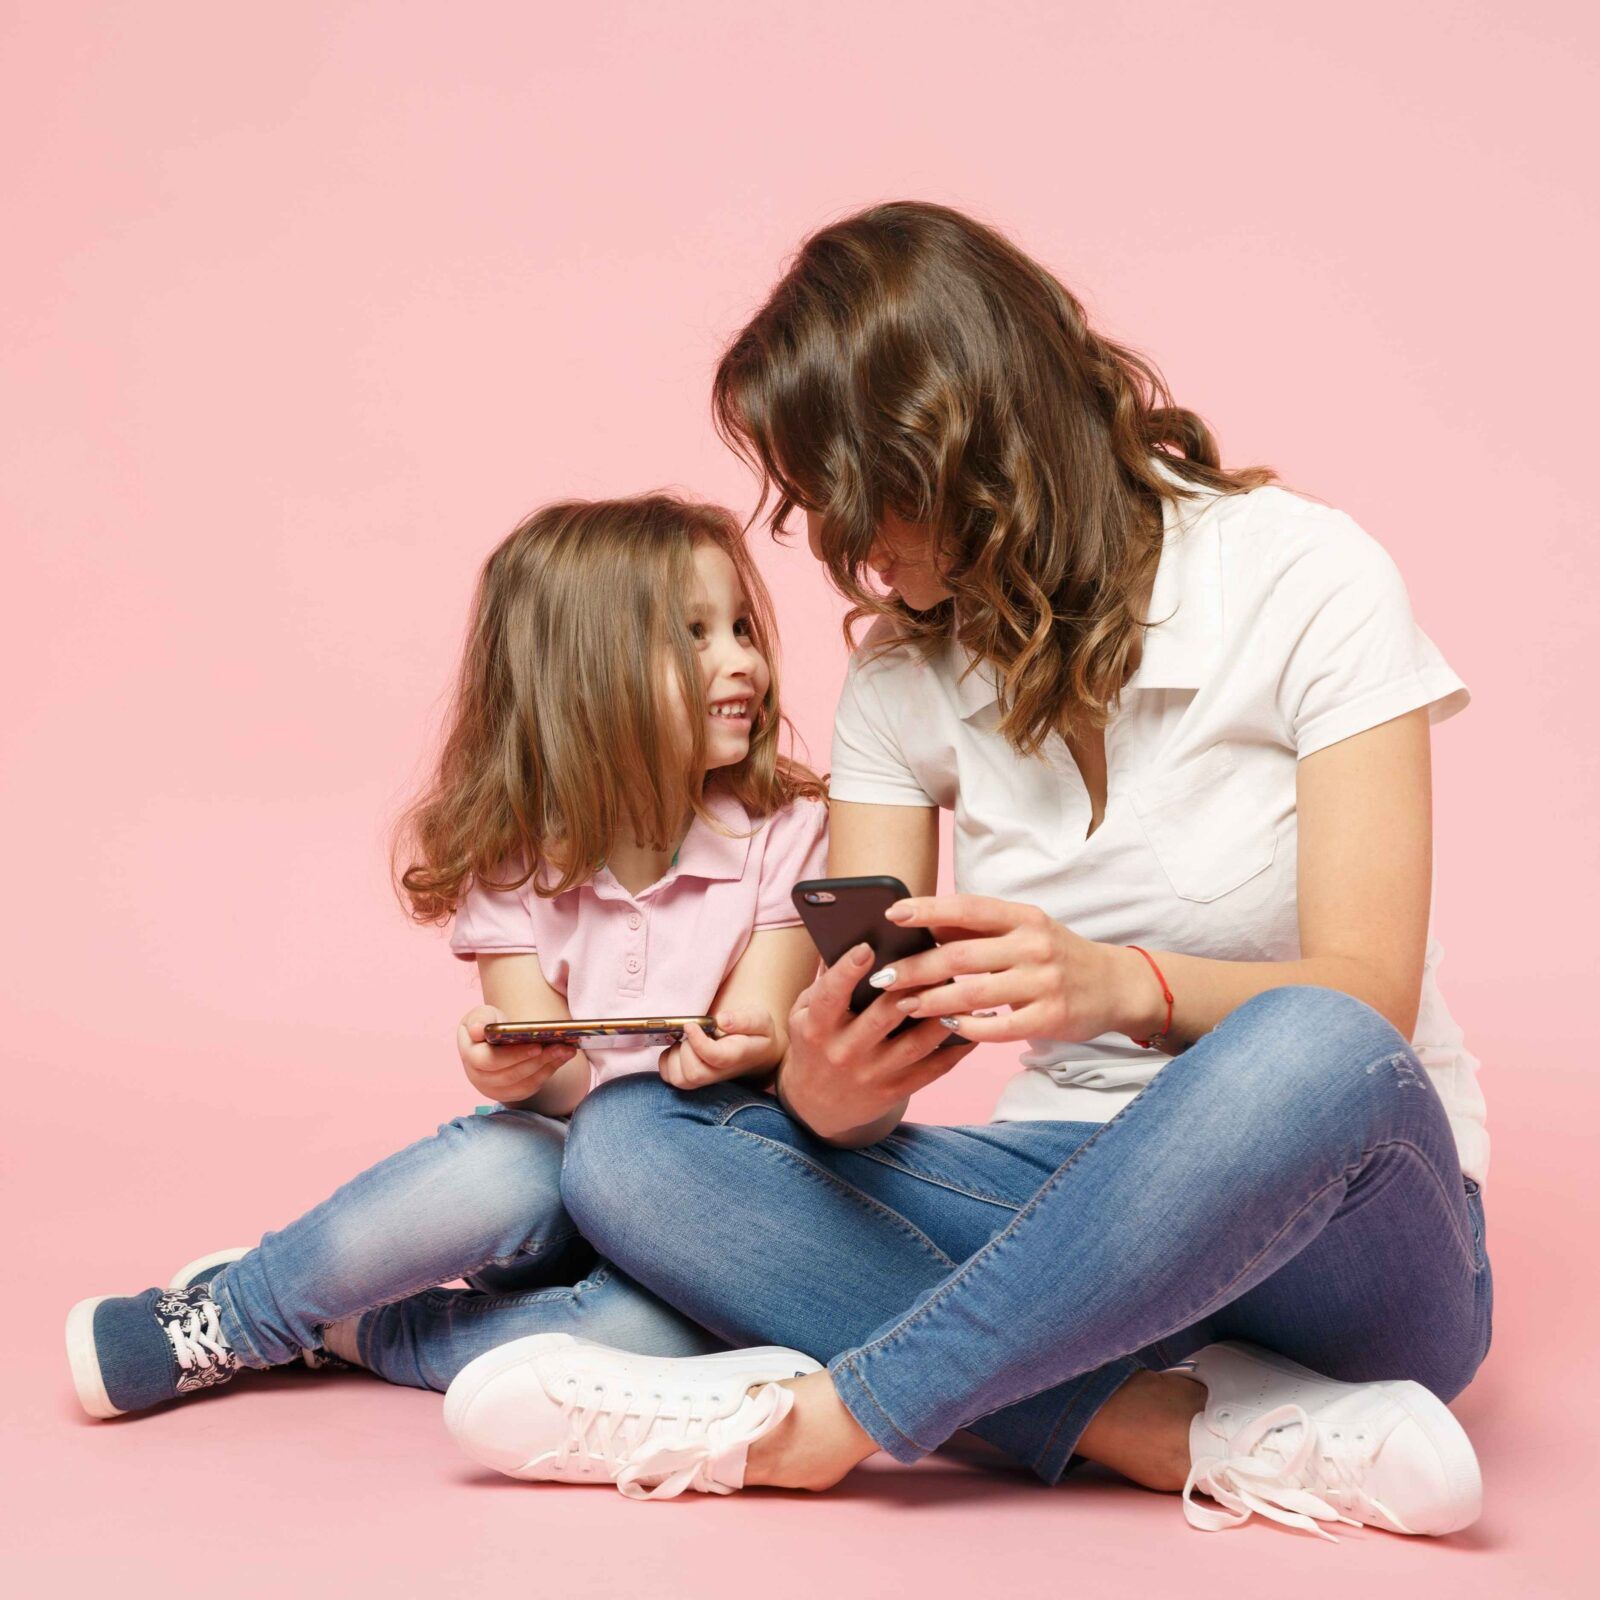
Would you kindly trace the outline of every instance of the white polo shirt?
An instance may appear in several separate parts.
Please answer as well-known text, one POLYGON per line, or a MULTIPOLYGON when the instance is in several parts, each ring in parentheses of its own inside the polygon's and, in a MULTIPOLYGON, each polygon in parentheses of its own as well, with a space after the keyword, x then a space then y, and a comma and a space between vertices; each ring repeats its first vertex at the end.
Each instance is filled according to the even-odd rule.
MULTIPOLYGON (((1390 556, 1347 515, 1270 486, 1237 496, 1193 495, 1165 512, 1165 533, 1141 660, 1106 731, 1108 789, 1103 823, 1087 838, 1091 800, 1064 740, 1053 734, 1034 758, 1019 757, 998 732, 996 675, 986 662, 958 682, 969 657, 953 640, 927 665, 907 647, 868 663, 853 656, 836 714, 829 791, 835 801, 942 807, 953 811, 955 890, 1033 904, 1086 938, 1238 961, 1298 960, 1296 762, 1312 752, 1425 705, 1438 722, 1467 704, 1467 690, 1414 621, 1405 586, 1390 556)), ((1084 1043, 1032 1038, 994 1113, 996 1120, 1109 1120, 1169 1059, 1110 1033, 1084 1043)), ((1489 1142, 1476 1068, 1435 982, 1442 951, 1429 934, 1414 1045, 1449 1114, 1465 1175, 1483 1180, 1489 1142)), ((881 619, 867 636, 875 644, 893 625, 881 619)))

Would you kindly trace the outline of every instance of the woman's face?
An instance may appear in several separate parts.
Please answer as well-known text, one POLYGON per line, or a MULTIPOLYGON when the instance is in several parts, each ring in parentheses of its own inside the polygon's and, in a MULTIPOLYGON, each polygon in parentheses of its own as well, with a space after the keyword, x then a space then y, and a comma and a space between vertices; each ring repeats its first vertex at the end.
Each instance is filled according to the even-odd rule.
MULTIPOLYGON (((933 563, 933 530, 929 525, 908 523, 892 513, 887 513, 878 528, 867 564, 886 588, 901 598, 907 606, 916 611, 928 610, 949 597, 951 592, 941 581, 933 563)), ((821 521, 814 512, 806 511, 808 542, 813 555, 821 561, 821 521)))

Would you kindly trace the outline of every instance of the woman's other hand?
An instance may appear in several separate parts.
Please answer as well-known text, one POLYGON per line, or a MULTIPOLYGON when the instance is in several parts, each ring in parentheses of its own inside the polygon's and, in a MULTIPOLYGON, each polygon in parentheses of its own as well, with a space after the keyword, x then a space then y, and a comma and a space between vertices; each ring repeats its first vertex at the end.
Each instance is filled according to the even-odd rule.
POLYGON ((1087 940, 1034 906, 990 897, 964 895, 913 897, 894 903, 884 914, 897 925, 935 928, 949 940, 933 950, 895 961, 882 1000, 899 1016, 952 1019, 962 1037, 977 1042, 1010 1042, 1036 1038, 1081 1042, 1112 1031, 1145 1037, 1160 1026, 1164 1012, 1160 992, 1148 965, 1136 950, 1087 940), (999 1015, 973 1015, 1002 1006, 1011 1010, 999 1015))

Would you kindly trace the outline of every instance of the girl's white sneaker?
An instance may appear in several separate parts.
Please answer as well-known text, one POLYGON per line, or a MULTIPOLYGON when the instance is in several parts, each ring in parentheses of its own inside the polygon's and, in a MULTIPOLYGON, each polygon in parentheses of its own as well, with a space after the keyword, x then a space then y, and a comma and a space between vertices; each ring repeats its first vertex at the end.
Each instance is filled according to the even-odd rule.
POLYGON ((797 1351, 769 1346, 678 1359, 631 1354, 555 1332, 526 1337, 488 1351, 465 1366, 446 1391, 445 1424, 464 1452, 485 1466, 517 1478, 575 1483, 615 1483, 624 1495, 640 1499, 670 1498, 689 1490, 727 1494, 743 1487, 748 1448, 780 1424, 793 1405, 793 1393, 779 1382, 820 1369, 818 1363, 797 1351))
POLYGON ((1327 1378, 1274 1353, 1239 1342, 1209 1345, 1173 1369, 1207 1386, 1207 1404, 1190 1426, 1191 1469, 1182 1495, 1189 1524, 1208 1532, 1245 1522, 1254 1514, 1331 1539, 1323 1523, 1376 1526, 1396 1533, 1439 1535, 1462 1529, 1477 1519, 1481 1509, 1482 1485, 1475 1453, 1463 1429, 1441 1400, 1418 1382, 1400 1380, 1350 1384, 1327 1378), (1209 1495, 1222 1510, 1196 1504, 1195 1491, 1209 1495))

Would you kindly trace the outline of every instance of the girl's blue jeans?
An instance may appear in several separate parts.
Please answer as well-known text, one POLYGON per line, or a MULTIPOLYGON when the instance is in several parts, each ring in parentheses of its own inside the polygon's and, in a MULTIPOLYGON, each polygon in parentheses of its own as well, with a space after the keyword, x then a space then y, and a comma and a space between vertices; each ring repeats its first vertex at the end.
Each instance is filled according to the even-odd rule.
POLYGON ((880 1448, 909 1463, 968 1428, 1053 1483, 1067 1467, 1085 1424, 1135 1370, 1168 1366, 1215 1339, 1249 1340, 1337 1379, 1414 1378, 1448 1400, 1469 1382, 1489 1346, 1492 1296, 1479 1186, 1463 1179, 1443 1105, 1407 1043, 1377 1012, 1334 990, 1296 986, 1258 995, 1172 1062, 1108 1124, 1034 1122, 955 1128, 906 1125, 870 1148, 840 1150, 809 1135, 770 1097, 733 1084, 685 1095, 648 1076, 619 1079, 591 1095, 575 1113, 562 1177, 567 1209, 598 1250, 695 1322, 734 1344, 778 1342, 827 1361, 843 1403, 880 1448))
POLYGON ((355 1341, 362 1363, 391 1382, 442 1391, 469 1360, 498 1344, 535 1332, 562 1331, 622 1348, 663 1355, 697 1354, 720 1348, 719 1342, 592 1253, 561 1204, 559 1182, 567 1124, 529 1111, 502 1110, 490 1115, 465 1116, 371 1168, 215 1276, 210 1284, 224 1335, 245 1365, 263 1367, 294 1360, 302 1350, 319 1348, 324 1327, 359 1315, 355 1341), (440 1287, 454 1279, 467 1279, 469 1288, 440 1287))

